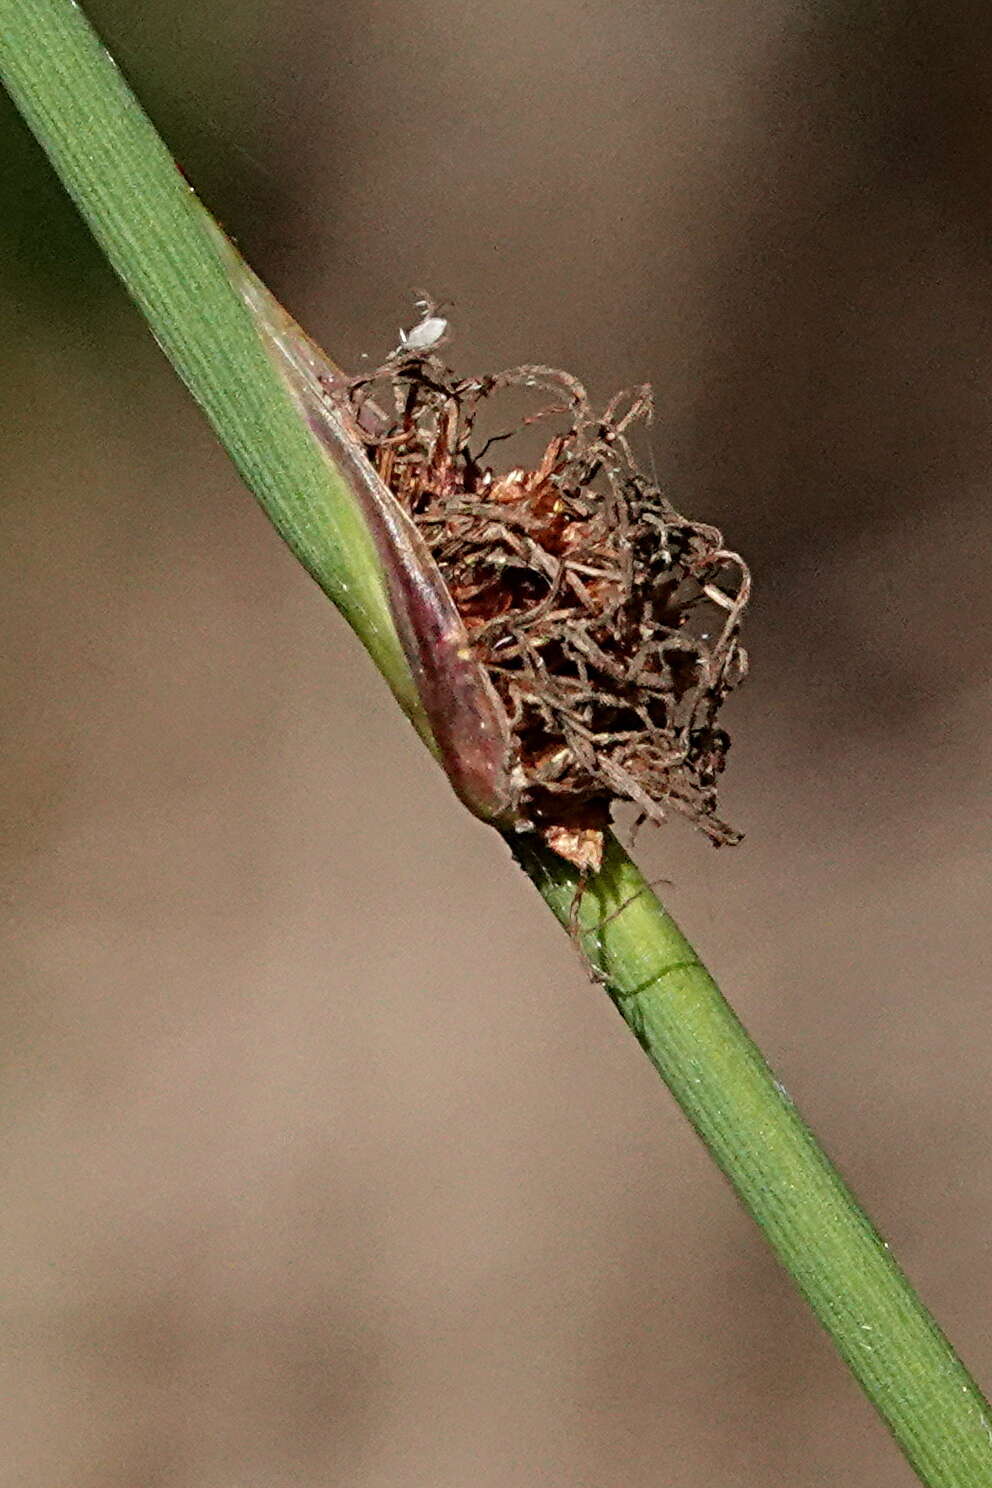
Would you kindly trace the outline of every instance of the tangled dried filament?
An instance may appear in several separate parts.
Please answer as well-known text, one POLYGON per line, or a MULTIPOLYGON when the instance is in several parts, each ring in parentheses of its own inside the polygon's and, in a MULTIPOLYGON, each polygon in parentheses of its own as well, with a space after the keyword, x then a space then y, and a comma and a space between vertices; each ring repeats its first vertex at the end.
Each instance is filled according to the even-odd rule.
POLYGON ((718 778, 730 740, 716 720, 723 700, 747 670, 738 632, 749 589, 749 573, 715 528, 687 520, 637 467, 627 438, 631 426, 652 416, 650 388, 619 395, 596 417, 581 383, 552 367, 526 366, 483 378, 457 379, 435 353, 402 347, 377 374, 351 382, 350 398, 370 456, 387 485, 415 520, 454 598, 476 655, 486 668, 510 720, 520 825, 540 831, 551 847, 584 870, 597 868, 613 802, 632 801, 645 818, 663 822, 668 807, 688 815, 718 844, 738 839, 716 814, 718 778), (512 385, 552 392, 556 400, 522 422, 559 422, 537 465, 499 472, 485 460, 494 439, 473 453, 473 429, 484 404, 512 385), (396 412, 383 416, 384 388, 396 412))

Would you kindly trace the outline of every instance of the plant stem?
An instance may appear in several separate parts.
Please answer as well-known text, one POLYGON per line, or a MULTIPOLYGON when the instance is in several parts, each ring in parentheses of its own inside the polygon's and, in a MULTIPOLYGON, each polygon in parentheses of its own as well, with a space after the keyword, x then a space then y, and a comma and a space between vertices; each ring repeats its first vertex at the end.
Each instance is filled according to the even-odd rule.
MULTIPOLYGON (((604 977, 611 1000, 785 1266, 924 1483, 942 1488, 975 1488, 992 1483, 992 1423, 985 1400, 857 1202, 816 1141, 695 952, 619 844, 611 838, 602 870, 577 900, 583 953, 604 977)), ((511 849, 563 926, 571 922, 578 882, 573 869, 524 837, 509 841, 511 849)))
POLYGON ((0 0, 0 77, 178 374, 201 406, 244 479, 292 550, 352 625, 406 711, 423 733, 419 702, 395 629, 374 545, 344 478, 329 468, 272 365, 248 309, 231 287, 229 267, 218 247, 216 226, 185 180, 157 132, 74 0, 0 0))
MULTIPOLYGON (((932 1488, 987 1488, 992 1481, 992 1424, 983 1397, 797 1113, 694 952, 619 846, 611 840, 603 869, 577 902, 585 955, 604 973, 614 1002, 689 1119, 763 1231, 920 1476, 932 1488)), ((372 546, 343 479, 330 473, 266 354, 257 329, 232 283, 209 220, 73 0, 0 0, 0 75, 173 364, 200 403, 251 489, 287 541, 355 628, 411 716, 416 717, 415 691, 398 644, 372 546)), ((570 867, 521 836, 510 845, 561 923, 568 925, 578 884, 570 867)))

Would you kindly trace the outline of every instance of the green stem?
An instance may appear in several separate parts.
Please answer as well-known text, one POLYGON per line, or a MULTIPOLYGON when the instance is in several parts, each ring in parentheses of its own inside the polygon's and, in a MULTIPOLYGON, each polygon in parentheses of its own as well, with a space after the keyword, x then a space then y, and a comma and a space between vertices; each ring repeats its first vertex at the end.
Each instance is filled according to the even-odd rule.
POLYGON ((230 281, 230 267, 219 247, 216 226, 192 191, 153 126, 74 0, 0 0, 0 78, 38 139, 65 186, 175 368, 207 416, 241 474, 287 543, 351 624, 411 718, 423 731, 419 701, 395 629, 375 547, 345 479, 329 469, 264 347, 255 323, 230 281))
MULTIPOLYGON (((694 952, 618 845, 611 840, 603 869, 576 901, 576 877, 564 862, 517 837, 513 851, 561 922, 567 924, 576 905, 585 955, 602 970, 616 1006, 816 1313, 921 1478, 930 1488, 986 1488, 992 1481, 992 1422, 981 1394, 778 1084, 694 952)), ((209 220, 73 0, 0 0, 0 75, 166 352, 204 410, 255 495, 287 541, 355 628, 411 716, 417 713, 415 692, 398 644, 373 547, 344 481, 331 474, 276 372, 232 279, 209 220)))
POLYGON ((941 1488, 975 1488, 992 1483, 992 1420, 983 1396, 834 1167, 823 1152, 695 952, 615 839, 610 839, 602 871, 578 897, 575 871, 528 839, 518 838, 510 847, 561 923, 570 926, 576 906, 584 955, 605 978, 611 1000, 800 1289, 924 1483, 941 1488))

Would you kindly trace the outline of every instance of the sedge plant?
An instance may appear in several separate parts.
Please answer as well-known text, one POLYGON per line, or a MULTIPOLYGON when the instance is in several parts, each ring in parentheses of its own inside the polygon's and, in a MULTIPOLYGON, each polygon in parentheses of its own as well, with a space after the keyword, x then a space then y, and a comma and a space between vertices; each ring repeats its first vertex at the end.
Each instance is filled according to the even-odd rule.
POLYGON ((984 1488, 992 1482, 992 1415, 978 1388, 773 1075, 697 955, 612 834, 601 830, 591 857, 556 850, 549 833, 516 830, 505 771, 504 715, 463 640, 457 618, 399 504, 385 502, 374 470, 326 396, 337 372, 250 273, 190 188, 74 0, 0 0, 0 77, 162 347, 278 532, 349 623, 465 802, 505 835, 521 868, 574 939, 619 1012, 840 1352, 922 1482, 934 1488, 984 1488))

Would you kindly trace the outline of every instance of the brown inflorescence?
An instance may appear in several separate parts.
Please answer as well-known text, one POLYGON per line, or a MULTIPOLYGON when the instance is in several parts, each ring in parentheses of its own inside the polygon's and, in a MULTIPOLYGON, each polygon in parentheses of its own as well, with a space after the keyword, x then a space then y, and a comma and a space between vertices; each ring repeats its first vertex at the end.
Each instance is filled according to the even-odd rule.
POLYGON ((587 872, 597 868, 613 802, 632 801, 644 817, 660 822, 671 807, 694 819, 716 844, 738 840, 716 814, 716 785, 730 741, 716 720, 722 701, 747 670, 737 633, 750 586, 747 568, 714 528, 684 518, 635 463, 628 437, 633 425, 651 420, 650 388, 620 395, 596 416, 580 383, 556 369, 530 365, 487 377, 457 379, 432 349, 417 353, 405 345, 373 376, 352 381, 350 397, 369 457, 420 530, 463 618, 471 646, 488 673, 510 720, 520 825, 538 830, 553 849, 587 872), (483 404, 513 386, 553 393, 555 401, 523 421, 523 425, 558 422, 535 466, 498 471, 485 459, 493 440, 473 450, 475 427, 483 404), (383 416, 384 389, 395 411, 383 416))

